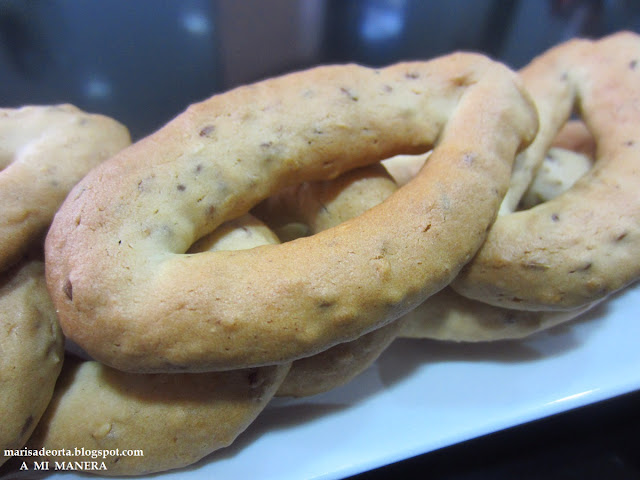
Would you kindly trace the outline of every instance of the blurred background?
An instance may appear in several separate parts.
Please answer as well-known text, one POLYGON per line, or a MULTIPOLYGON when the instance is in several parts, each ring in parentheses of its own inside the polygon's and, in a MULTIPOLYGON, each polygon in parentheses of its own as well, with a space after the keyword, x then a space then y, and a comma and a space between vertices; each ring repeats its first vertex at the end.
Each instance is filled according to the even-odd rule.
POLYGON ((0 106, 13 107, 28 104, 72 103, 85 110, 107 114, 127 125, 135 139, 152 132, 194 102, 244 83, 318 64, 353 62, 377 67, 400 60, 425 59, 457 50, 481 51, 517 69, 554 44, 576 36, 597 37, 622 29, 640 31, 640 0, 205 0, 0 0, 0 106))

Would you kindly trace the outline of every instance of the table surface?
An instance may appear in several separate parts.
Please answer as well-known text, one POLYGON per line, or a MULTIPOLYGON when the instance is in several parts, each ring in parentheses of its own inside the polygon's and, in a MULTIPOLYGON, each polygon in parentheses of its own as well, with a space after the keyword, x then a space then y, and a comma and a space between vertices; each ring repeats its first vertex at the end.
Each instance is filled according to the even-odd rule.
POLYGON ((429 480, 515 479, 591 479, 626 480, 640 478, 640 390, 624 395, 481 437, 351 477, 350 480, 368 480, 425 478, 428 473, 429 480))

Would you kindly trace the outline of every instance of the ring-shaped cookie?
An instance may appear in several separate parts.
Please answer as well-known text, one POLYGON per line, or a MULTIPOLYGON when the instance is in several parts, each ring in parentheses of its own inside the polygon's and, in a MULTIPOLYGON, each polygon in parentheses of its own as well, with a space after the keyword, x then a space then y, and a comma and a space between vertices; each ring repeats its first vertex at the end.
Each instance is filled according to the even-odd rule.
POLYGON ((63 361, 63 337, 58 324, 55 312, 46 288, 44 273, 44 263, 41 258, 26 258, 0 275, 0 416, 2 423, 0 430, 0 466, 9 458, 3 455, 9 450, 21 449, 37 425, 51 398, 63 361))
MULTIPOLYGON (((393 322, 355 340, 337 345, 321 353, 294 361, 276 395, 300 397, 320 393, 344 384, 372 365, 396 337, 425 338, 461 342, 481 342, 523 338, 573 319, 590 309, 593 305, 574 310, 554 312, 535 312, 507 309, 468 299, 446 287, 414 309, 393 322)), ((286 226, 290 222, 307 226, 306 230, 311 234, 357 215, 386 199, 397 187, 377 168, 353 170, 333 181, 306 183, 286 190, 262 203, 253 211, 272 228, 289 232, 286 226)), ((591 137, 582 124, 570 122, 561 130, 532 183, 531 197, 546 201, 567 189, 592 166, 591 137)), ((404 185, 413 178, 424 164, 428 155, 397 156, 382 162, 398 185, 404 185)))
POLYGON ((541 128, 532 147, 549 146, 557 132, 576 109, 596 142, 597 152, 594 167, 562 195, 528 210, 502 216, 493 224, 486 241, 476 257, 463 270, 451 285, 461 294, 493 305, 526 310, 565 309, 578 308, 599 300, 640 278, 640 204, 638 193, 640 186, 640 113, 637 106, 640 102, 640 36, 625 31, 597 41, 573 40, 552 49, 531 62, 524 71, 525 84, 537 84, 534 99, 539 108, 541 128))
MULTIPOLYGON (((576 309, 552 311, 532 311, 503 308, 467 298, 457 293, 450 287, 446 287, 403 316, 403 328, 399 337, 426 338, 445 341, 464 342, 484 342, 511 339, 520 339, 574 319, 593 307, 597 302, 576 309)), ((581 122, 568 122, 558 134, 520 203, 523 208, 529 208, 552 199, 568 189, 592 167, 594 151, 592 137, 581 122)), ((403 181, 414 176, 424 162, 419 156, 409 157, 390 158, 385 164, 393 176, 403 181)))
POLYGON ((65 333, 101 362, 129 371, 199 371, 232 369, 292 361, 358 337, 391 321, 449 283, 482 243, 508 185, 513 158, 535 136, 538 116, 515 73, 481 55, 460 53, 421 63, 404 63, 381 70, 350 65, 321 67, 242 87, 194 105, 157 132, 131 146, 92 171, 70 195, 56 216, 46 242, 48 284, 65 333), (285 186, 303 181, 336 177, 342 172, 402 153, 426 151, 436 146, 428 164, 414 180, 366 214, 316 235, 284 244, 234 252, 184 254, 193 242, 285 186))
POLYGON ((521 339, 575 319, 594 307, 598 302, 570 310, 546 311, 535 311, 517 310, 499 307, 464 297, 448 286, 401 318, 403 326, 397 337, 406 338, 426 338, 434 340, 471 343, 521 339))
MULTIPOLYGON (((398 337, 423 338, 460 342, 482 342, 523 338, 576 318, 595 305, 591 304, 574 310, 552 311, 527 311, 502 308, 466 298, 456 293, 450 287, 446 287, 400 318, 402 330, 398 333, 398 337)), ((564 125, 554 140, 552 145, 525 194, 527 202, 532 203, 527 208, 549 200, 565 191, 592 167, 593 162, 594 146, 592 137, 582 122, 572 121, 564 125)), ((414 177, 427 160, 427 155, 397 156, 382 162, 399 186, 405 184, 414 177)), ((515 179, 517 195, 506 195, 505 200, 518 198, 522 189, 517 187, 522 177, 515 179)), ((317 360, 312 356, 308 361, 317 360)))
POLYGON ((105 463, 106 470, 91 473, 110 475, 140 475, 180 468, 194 463, 214 451, 229 445, 249 426, 269 402, 288 369, 288 364, 230 371, 186 374, 137 374, 119 371, 94 361, 80 362, 76 359, 67 358, 52 400, 27 445, 30 450, 46 452, 39 461, 64 462, 100 461, 105 463), (90 457, 94 451, 112 452, 121 451, 121 455, 106 455, 97 459, 90 457), (87 452, 72 458, 63 455, 66 450, 87 452), (127 450, 138 450, 143 454, 127 454, 127 450))
POLYGON ((42 241, 56 211, 72 187, 92 168, 130 143, 129 132, 124 126, 110 118, 95 114, 88 114, 69 104, 52 106, 27 106, 15 109, 0 108, 0 203, 2 207, 0 218, 0 271, 4 270, 38 242, 42 241))

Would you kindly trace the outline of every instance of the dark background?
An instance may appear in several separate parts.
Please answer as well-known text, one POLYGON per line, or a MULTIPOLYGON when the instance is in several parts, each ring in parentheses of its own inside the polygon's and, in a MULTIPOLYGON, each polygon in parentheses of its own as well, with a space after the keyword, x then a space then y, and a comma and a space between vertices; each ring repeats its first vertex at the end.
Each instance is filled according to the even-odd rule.
POLYGON ((331 62, 354 62, 377 66, 408 59, 426 59, 460 49, 483 52, 517 69, 549 47, 573 36, 595 37, 621 29, 640 30, 640 0, 227 0, 0 0, 0 105, 10 107, 31 103, 72 103, 85 110, 109 115, 127 125, 136 139, 153 131, 192 103, 231 87, 288 71, 331 62))
MULTIPOLYGON (((110 115, 129 127, 134 140, 154 131, 193 102, 244 83, 318 64, 353 62, 376 66, 409 59, 426 59, 460 49, 483 52, 517 69, 552 45, 576 36, 597 37, 622 29, 640 31, 640 0, 335 0, 0 0, 0 106, 12 107, 27 104, 72 103, 85 110, 110 115)), ((426 478, 458 480, 488 479, 633 479, 640 478, 640 393, 633 394, 471 441, 358 476, 358 480, 388 478, 426 478)))

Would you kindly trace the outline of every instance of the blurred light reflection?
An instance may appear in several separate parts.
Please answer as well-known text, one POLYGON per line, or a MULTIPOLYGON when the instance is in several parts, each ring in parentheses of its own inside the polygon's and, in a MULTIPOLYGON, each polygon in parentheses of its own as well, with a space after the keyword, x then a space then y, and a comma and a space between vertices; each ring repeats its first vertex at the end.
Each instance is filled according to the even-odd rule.
POLYGON ((378 42, 387 41, 401 36, 405 26, 405 17, 406 1, 399 1, 378 2, 373 2, 366 4, 360 26, 360 35, 364 40, 372 42, 378 42))
POLYGON ((200 12, 194 11, 190 11, 183 14, 181 18, 181 22, 184 28, 190 33, 196 35, 203 35, 207 34, 211 32, 212 28, 211 22, 207 16, 200 12))
POLYGON ((89 79, 86 83, 84 87, 84 91, 86 96, 91 99, 100 99, 100 100, 108 98, 112 92, 112 87, 110 83, 106 80, 98 77, 94 77, 89 79))

